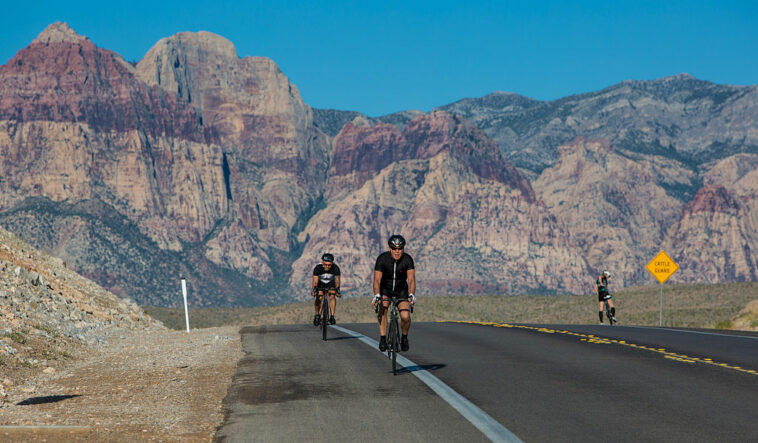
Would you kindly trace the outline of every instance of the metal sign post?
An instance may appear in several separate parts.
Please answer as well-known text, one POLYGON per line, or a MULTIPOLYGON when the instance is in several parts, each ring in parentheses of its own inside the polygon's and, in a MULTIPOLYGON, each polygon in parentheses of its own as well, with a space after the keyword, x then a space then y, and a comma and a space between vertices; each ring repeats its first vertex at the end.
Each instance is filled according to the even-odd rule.
POLYGON ((663 327, 662 326, 662 293, 663 285, 661 282, 660 287, 660 299, 659 318, 659 326, 663 327))
POLYGON ((646 268, 659 282, 661 286, 660 289, 660 299, 659 322, 659 326, 662 326, 662 293, 663 285, 667 279, 677 271, 679 267, 662 249, 660 253, 647 264, 646 268))
POLYGON ((191 332, 190 331, 188 313, 187 297, 186 280, 183 278, 181 278, 181 283, 183 295, 184 305, 185 316, 186 328, 187 333, 191 332))

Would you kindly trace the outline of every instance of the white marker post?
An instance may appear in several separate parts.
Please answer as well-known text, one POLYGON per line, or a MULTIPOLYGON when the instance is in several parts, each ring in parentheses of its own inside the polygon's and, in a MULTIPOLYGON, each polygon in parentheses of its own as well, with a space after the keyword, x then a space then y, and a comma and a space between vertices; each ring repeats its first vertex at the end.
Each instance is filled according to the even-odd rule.
POLYGON ((183 278, 181 278, 181 283, 183 295, 184 305, 185 314, 186 328, 188 334, 190 331, 188 313, 187 297, 186 280, 183 278))

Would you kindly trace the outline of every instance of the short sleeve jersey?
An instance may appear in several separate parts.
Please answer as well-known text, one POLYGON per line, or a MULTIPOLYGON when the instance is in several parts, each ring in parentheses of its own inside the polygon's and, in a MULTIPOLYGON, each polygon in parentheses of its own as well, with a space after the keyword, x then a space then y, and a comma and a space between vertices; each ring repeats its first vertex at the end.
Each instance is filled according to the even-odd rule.
POLYGON ((383 253, 376 259, 375 271, 382 271, 382 276, 380 286, 380 290, 399 291, 404 291, 408 289, 407 278, 407 271, 415 269, 412 257, 408 253, 403 253, 399 260, 395 261, 388 250, 383 253))
POLYGON ((320 262, 318 265, 316 265, 313 271, 313 276, 318 276, 318 287, 336 287, 335 277, 340 275, 340 269, 336 263, 332 264, 332 265, 328 272, 320 262))

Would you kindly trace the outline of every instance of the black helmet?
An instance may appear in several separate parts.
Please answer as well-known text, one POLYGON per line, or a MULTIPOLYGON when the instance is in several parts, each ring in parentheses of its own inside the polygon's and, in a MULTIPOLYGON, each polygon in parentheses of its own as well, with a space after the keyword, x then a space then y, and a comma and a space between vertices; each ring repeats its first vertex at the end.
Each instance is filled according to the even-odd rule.
POLYGON ((332 263, 334 262, 334 258, 333 254, 329 253, 324 253, 321 258, 321 259, 323 262, 332 263))
POLYGON ((388 242, 389 247, 393 249, 401 249, 405 247, 406 242, 404 238, 400 235, 396 234, 389 237, 388 242))

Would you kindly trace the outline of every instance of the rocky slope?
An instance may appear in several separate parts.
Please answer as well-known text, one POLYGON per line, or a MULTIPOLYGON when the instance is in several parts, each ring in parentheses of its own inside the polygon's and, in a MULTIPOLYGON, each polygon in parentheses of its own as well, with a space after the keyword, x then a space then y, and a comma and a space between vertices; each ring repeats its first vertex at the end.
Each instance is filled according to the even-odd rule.
POLYGON ((69 269, 66 263, 60 259, 41 253, 0 227, 0 366, 3 376, 0 380, 0 400, 4 395, 4 390, 33 375, 41 372, 52 373, 68 359, 73 357, 84 347, 97 347, 107 345, 112 338, 125 331, 165 329, 162 324, 148 316, 131 300, 122 299, 69 269))

